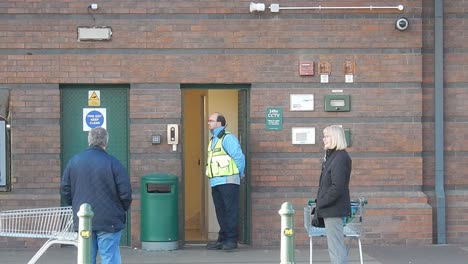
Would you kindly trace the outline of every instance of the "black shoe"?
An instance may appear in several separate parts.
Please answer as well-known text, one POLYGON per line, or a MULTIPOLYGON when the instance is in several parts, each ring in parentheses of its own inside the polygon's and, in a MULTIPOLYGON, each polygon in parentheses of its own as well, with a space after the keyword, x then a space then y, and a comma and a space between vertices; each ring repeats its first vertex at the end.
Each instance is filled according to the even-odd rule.
POLYGON ((223 244, 222 242, 218 242, 218 241, 214 243, 208 243, 206 247, 206 249, 213 250, 219 250, 223 248, 223 244))
POLYGON ((232 251, 236 250, 238 246, 237 247, 237 243, 233 242, 227 242, 223 244, 222 249, 222 250, 227 251, 232 251))

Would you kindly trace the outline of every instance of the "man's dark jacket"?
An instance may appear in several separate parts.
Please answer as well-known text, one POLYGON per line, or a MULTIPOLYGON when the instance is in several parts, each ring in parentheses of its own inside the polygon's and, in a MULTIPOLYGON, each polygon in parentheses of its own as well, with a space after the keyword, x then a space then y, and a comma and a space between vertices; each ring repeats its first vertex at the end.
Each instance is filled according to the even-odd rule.
POLYGON ((334 217, 343 217, 351 215, 351 209, 349 187, 350 176, 352 163, 351 159, 345 150, 328 150, 326 161, 322 164, 322 172, 320 178, 319 188, 317 196, 317 202, 316 206, 318 216, 323 218, 334 217))
POLYGON ((62 178, 61 187, 61 192, 65 205, 71 205, 73 208, 75 230, 78 226, 78 219, 76 214, 83 203, 87 203, 91 205, 94 215, 92 219, 92 227, 93 231, 114 232, 121 230, 125 227, 126 219, 125 213, 129 208, 132 201, 132 191, 130 181, 126 170, 120 162, 101 148, 96 146, 92 146, 71 158, 67 165, 62 178))

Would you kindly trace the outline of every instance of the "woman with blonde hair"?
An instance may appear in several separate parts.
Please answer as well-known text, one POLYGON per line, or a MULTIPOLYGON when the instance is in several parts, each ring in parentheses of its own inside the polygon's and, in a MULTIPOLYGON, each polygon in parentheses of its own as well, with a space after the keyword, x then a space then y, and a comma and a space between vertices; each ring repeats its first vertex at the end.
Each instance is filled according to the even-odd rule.
POLYGON ((347 146, 344 130, 340 126, 334 125, 326 127, 323 131, 323 140, 325 152, 325 156, 323 162, 316 202, 316 209, 315 213, 317 217, 322 218, 326 228, 328 249, 331 263, 336 264, 344 264, 348 263, 347 256, 347 249, 344 242, 343 227, 343 217, 351 216, 351 206, 349 189, 349 185, 352 163, 351 159, 346 150, 347 146))

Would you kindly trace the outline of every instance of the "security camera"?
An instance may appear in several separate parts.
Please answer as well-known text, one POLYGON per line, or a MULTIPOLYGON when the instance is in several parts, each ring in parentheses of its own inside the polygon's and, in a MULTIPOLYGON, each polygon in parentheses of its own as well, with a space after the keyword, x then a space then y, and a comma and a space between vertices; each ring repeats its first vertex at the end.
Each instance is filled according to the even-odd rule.
POLYGON ((402 17, 398 19, 397 20, 395 24, 395 28, 401 31, 403 31, 407 29, 409 25, 409 23, 408 19, 407 19, 403 17, 402 17))

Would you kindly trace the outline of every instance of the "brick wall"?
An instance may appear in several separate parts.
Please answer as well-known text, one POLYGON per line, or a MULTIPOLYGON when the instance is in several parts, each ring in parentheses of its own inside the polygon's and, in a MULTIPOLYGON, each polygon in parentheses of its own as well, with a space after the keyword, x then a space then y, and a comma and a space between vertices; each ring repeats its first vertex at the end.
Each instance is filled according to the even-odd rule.
MULTIPOLYGON (((182 175, 182 156, 180 151, 175 153, 172 152, 172 146, 167 144, 161 144, 156 148, 148 142, 152 135, 158 134, 163 135, 166 133, 166 123, 173 123, 180 124, 181 112, 181 93, 178 85, 164 84, 157 84, 153 85, 135 85, 130 88, 130 151, 131 155, 130 166, 131 183, 134 188, 134 198, 131 209, 131 240, 133 246, 140 246, 140 221, 141 217, 140 208, 140 181, 141 177, 150 173, 159 172, 166 172, 178 176, 182 175)), ((182 196, 182 188, 179 186, 179 196, 182 196)))
MULTIPOLYGON (((302 227, 302 206, 315 195, 323 153, 321 143, 322 129, 327 125, 337 123, 351 130, 352 147, 348 149, 353 159, 352 197, 365 196, 369 201, 366 212, 364 243, 394 244, 431 243, 435 232, 434 203, 433 42, 433 0, 403 1, 406 10, 324 11, 291 11, 248 13, 249 1, 139 1, 121 0, 98 2, 99 10, 87 10, 88 3, 72 0, 63 2, 45 1, 7 1, 0 6, 0 88, 10 90, 12 153, 12 192, 2 195, 1 209, 59 203, 58 186, 60 175, 60 108, 59 84, 97 83, 104 84, 123 83, 130 84, 130 143, 132 184, 138 196, 140 177, 155 170, 168 171, 181 176, 182 155, 178 154, 168 155, 171 146, 152 148, 147 143, 152 133, 164 134, 166 123, 181 123, 182 113, 180 83, 251 83, 250 113, 252 241, 253 246, 279 246, 279 216, 277 212, 284 201, 292 202, 296 210, 297 244, 304 247, 308 242, 302 227), (329 84, 321 84, 318 75, 303 78, 298 75, 298 61, 328 62, 333 66, 329 84), (336 88, 351 96, 351 112, 333 113, 323 111, 323 96, 336 88), (111 26, 114 34, 109 42, 78 42, 77 26, 111 26), (315 110, 310 112, 289 112, 289 95, 295 93, 312 93, 315 97, 315 110), (291 145, 291 127, 315 126, 317 145, 291 145), (284 111, 284 129, 280 131, 265 131, 265 111, 268 106, 282 107, 284 111), (356 62, 355 83, 344 83, 343 61, 356 62), (394 22, 401 15, 410 20, 410 28, 403 32, 394 29, 394 22)), ((448 190, 448 243, 466 243, 466 191, 468 178, 464 177, 467 122, 465 100, 467 87, 464 12, 468 6, 463 0, 445 1, 446 89, 446 182, 448 190)), ((136 198, 132 211, 132 244, 139 244, 139 202, 136 198)), ((314 2, 323 6, 369 6, 369 1, 341 1, 314 2)), ((281 1, 281 6, 304 6, 304 1, 281 1)), ((372 1, 373 6, 394 6, 394 1, 372 1)))
MULTIPOLYGON (((60 126, 59 122, 60 110, 60 99, 58 89, 35 88, 26 86, 19 89, 13 89, 11 93, 11 116, 13 128, 11 134, 12 176, 12 184, 24 195, 31 194, 31 190, 34 190, 34 194, 49 194, 55 190, 60 180, 60 169, 59 165, 60 145, 60 126)), ((30 204, 30 200, 25 200, 25 205, 30 204)), ((35 200, 31 196, 30 199, 35 200)))

